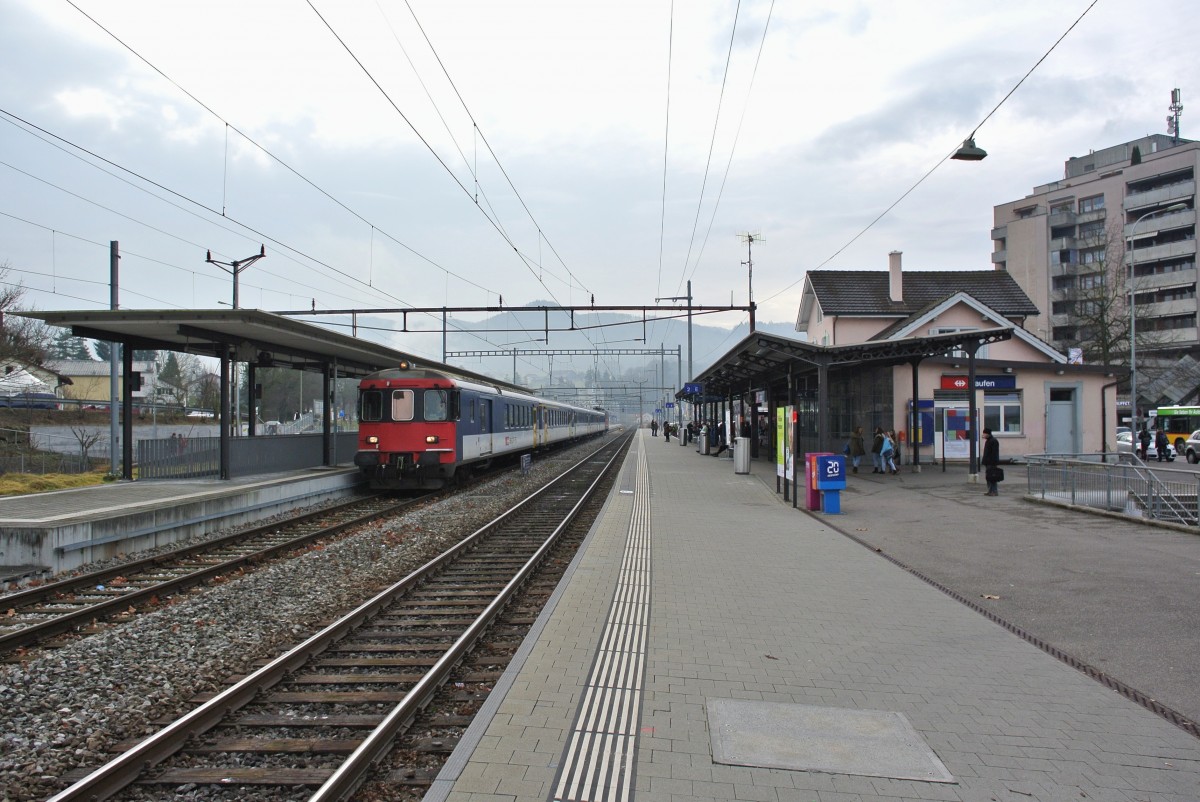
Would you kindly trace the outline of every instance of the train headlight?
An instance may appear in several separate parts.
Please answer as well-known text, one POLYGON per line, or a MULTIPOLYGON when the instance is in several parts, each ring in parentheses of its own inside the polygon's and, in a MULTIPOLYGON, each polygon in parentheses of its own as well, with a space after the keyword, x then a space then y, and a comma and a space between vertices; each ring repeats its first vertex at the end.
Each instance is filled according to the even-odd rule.
POLYGON ((435 435, 427 435, 424 441, 428 444, 436 444, 440 442, 440 438, 435 435))
POLYGON ((371 435, 366 438, 366 443, 372 445, 376 445, 380 442, 378 436, 371 435))

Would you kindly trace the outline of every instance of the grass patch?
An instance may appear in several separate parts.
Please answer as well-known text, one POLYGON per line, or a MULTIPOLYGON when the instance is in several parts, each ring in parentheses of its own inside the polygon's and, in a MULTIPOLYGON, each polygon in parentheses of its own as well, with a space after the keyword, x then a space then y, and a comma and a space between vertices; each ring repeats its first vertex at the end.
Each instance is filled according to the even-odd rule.
POLYGON ((8 473, 0 476, 0 496, 20 495, 98 485, 110 480, 107 473, 102 471, 94 471, 81 474, 36 474, 8 473))

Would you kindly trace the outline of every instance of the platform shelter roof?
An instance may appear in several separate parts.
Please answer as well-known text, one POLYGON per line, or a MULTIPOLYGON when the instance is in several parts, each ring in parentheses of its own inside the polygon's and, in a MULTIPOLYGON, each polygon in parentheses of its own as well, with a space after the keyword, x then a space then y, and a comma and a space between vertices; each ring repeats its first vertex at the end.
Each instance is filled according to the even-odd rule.
MULTIPOLYGON (((995 328, 831 346, 823 346, 774 334, 751 333, 690 382, 701 386, 704 397, 709 399, 744 392, 748 385, 759 389, 787 375, 790 367, 793 377, 818 372, 822 367, 833 370, 858 366, 884 366, 908 363, 945 355, 954 351, 971 351, 981 344, 1012 339, 1013 326, 995 328)), ((679 397, 688 397, 682 391, 679 397)))
POLYGON ((466 379, 525 391, 520 387, 491 377, 266 311, 253 309, 163 310, 136 310, 32 311, 19 314, 56 326, 70 328, 74 335, 122 343, 137 350, 169 350, 219 358, 223 348, 235 361, 254 363, 261 367, 281 367, 318 371, 328 364, 336 364, 338 376, 357 378, 407 361, 419 367, 446 372, 466 379))

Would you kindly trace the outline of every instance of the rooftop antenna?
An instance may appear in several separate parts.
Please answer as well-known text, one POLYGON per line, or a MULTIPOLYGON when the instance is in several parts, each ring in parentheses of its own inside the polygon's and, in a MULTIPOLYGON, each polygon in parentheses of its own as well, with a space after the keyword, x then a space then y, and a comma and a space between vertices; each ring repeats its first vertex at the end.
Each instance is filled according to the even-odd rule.
POLYGON ((1181 100, 1181 93, 1179 88, 1174 88, 1171 93, 1171 104, 1168 109, 1173 113, 1167 117, 1168 132, 1173 138, 1173 144, 1178 145, 1180 138, 1180 117, 1183 107, 1181 100))
MULTIPOLYGON (((752 284, 752 273, 753 269, 752 254, 752 246, 753 242, 762 240, 761 234, 756 233, 737 234, 738 238, 746 242, 748 251, 748 259, 740 264, 748 266, 748 297, 749 319, 749 330, 752 334, 756 330, 755 323, 755 307, 753 299, 752 284)), ((731 296, 731 306, 733 305, 731 296)))

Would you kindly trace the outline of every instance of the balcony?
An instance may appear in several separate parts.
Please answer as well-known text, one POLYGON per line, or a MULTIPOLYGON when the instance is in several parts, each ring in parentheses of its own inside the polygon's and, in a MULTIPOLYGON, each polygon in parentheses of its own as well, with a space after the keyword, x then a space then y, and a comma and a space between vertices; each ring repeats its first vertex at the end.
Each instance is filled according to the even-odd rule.
POLYGON ((1055 212, 1049 216, 1048 224, 1051 228, 1070 225, 1075 225, 1077 222, 1077 214, 1073 211, 1062 211, 1055 212))
MULTIPOLYGON (((1139 238, 1155 231, 1166 230, 1196 225, 1196 210, 1188 209, 1157 217, 1144 219, 1137 232, 1139 238)), ((1127 241, 1133 234, 1133 229, 1137 222, 1135 221, 1124 226, 1124 236, 1127 241)))
POLYGON ((1076 248, 1076 237, 1064 237, 1051 240, 1049 246, 1050 251, 1072 250, 1076 248))
POLYGON ((1197 300, 1192 298, 1137 305, 1139 318, 1171 317, 1190 313, 1195 316, 1197 309, 1197 300))
POLYGON ((1195 286, 1199 274, 1195 268, 1168 273, 1146 276, 1140 276, 1137 281, 1137 289, 1139 293, 1168 287, 1195 286))
POLYGON ((1123 209, 1127 212, 1155 205, 1166 204, 1183 199, 1189 199, 1195 195, 1195 181, 1186 181, 1149 191, 1127 195, 1123 203, 1123 209))
POLYGON ((991 264, 1001 264, 1007 262, 1007 250, 1001 250, 999 251, 994 251, 991 255, 991 264))
POLYGON ((1148 247, 1140 247, 1127 253, 1125 261, 1127 265, 1132 264, 1135 257, 1137 265, 1142 265, 1161 260, 1192 255, 1196 255, 1196 243, 1194 238, 1180 241, 1148 247))
POLYGON ((992 228, 990 236, 991 240, 996 240, 1005 239, 1007 236, 1007 225, 992 228))

